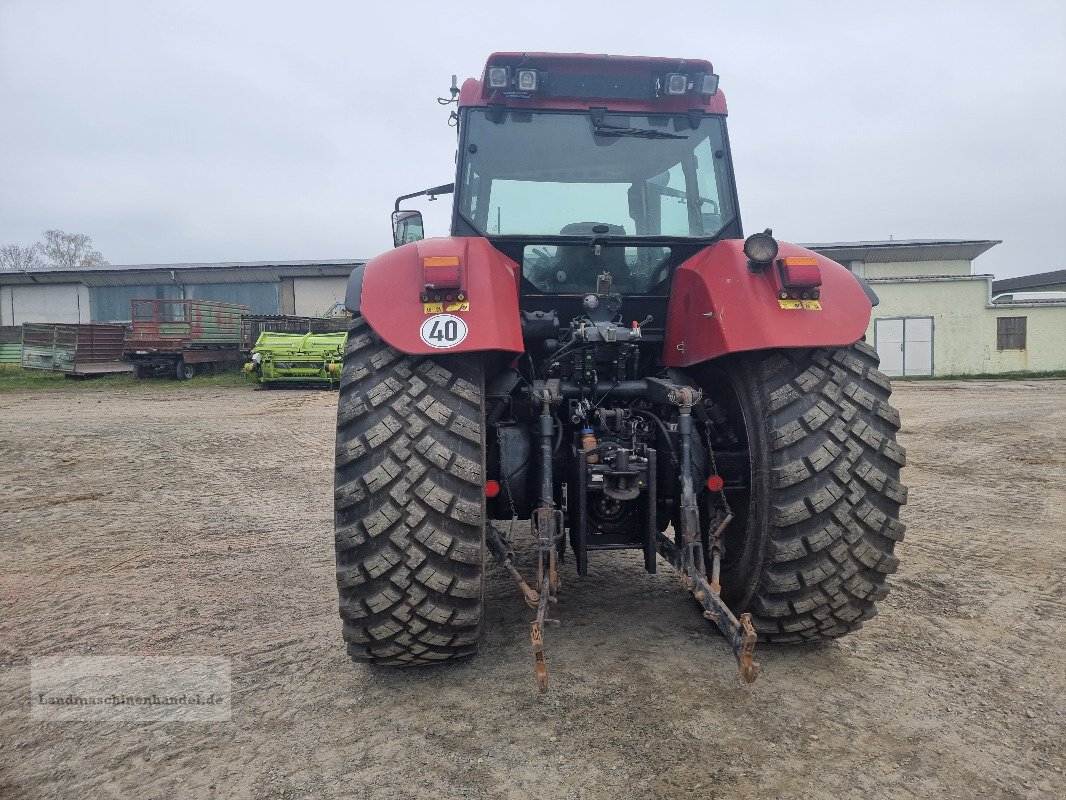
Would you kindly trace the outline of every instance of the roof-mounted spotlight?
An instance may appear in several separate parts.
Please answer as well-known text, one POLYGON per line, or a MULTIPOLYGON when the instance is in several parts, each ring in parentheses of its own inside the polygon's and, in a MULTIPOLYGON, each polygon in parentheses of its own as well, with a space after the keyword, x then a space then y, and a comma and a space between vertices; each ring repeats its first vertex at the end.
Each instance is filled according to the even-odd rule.
POLYGON ((706 96, 712 96, 717 93, 719 81, 719 75, 712 73, 698 73, 694 78, 693 82, 694 90, 699 94, 706 96))
POLYGON ((518 69, 516 74, 517 78, 517 87, 519 91, 530 92, 536 91, 538 87, 538 74, 536 70, 532 69, 518 69))
POLYGON ((687 93, 688 89, 688 76, 682 73, 670 73, 665 76, 665 91, 667 95, 683 95, 687 93))
POLYGON ((487 79, 489 87, 493 89, 507 89, 510 83, 510 68, 501 66, 490 66, 487 70, 487 79))

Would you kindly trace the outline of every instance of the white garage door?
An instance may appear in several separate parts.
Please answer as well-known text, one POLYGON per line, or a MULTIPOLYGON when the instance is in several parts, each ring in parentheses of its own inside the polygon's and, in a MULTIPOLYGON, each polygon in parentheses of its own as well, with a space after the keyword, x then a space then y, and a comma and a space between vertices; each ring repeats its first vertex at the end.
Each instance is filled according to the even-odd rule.
POLYGON ((933 319, 929 317, 915 317, 913 318, 897 318, 877 319, 875 325, 875 337, 876 347, 881 363, 880 369, 885 374, 891 376, 932 376, 933 354, 933 319))
POLYGON ((305 316, 328 316, 338 302, 344 302, 347 280, 347 276, 326 276, 324 277, 302 278, 294 278, 294 306, 296 315, 305 316))
POLYGON ((25 322, 44 322, 71 323, 88 322, 90 318, 87 288, 79 284, 41 284, 37 285, 19 285, 11 286, 10 307, 4 315, 5 324, 19 325, 25 322), (9 314, 12 321, 8 323, 9 314))

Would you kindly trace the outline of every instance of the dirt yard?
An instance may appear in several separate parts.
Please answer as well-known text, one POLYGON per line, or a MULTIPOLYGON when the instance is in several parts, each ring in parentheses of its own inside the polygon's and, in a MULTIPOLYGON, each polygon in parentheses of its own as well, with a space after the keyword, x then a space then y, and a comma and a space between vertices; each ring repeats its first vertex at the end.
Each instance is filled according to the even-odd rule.
POLYGON ((910 502, 893 592, 868 627, 841 642, 801 649, 759 648, 763 676, 753 687, 740 684, 730 652, 666 569, 649 577, 634 554, 596 554, 584 582, 566 564, 561 626, 546 633, 552 693, 543 699, 536 692, 525 607, 502 570, 489 565, 487 631, 481 656, 460 666, 397 672, 352 665, 343 651, 335 605, 331 519, 334 393, 252 391, 242 388, 80 387, 0 394, 0 798, 585 798, 1047 798, 1064 796, 1066 762, 1066 381, 898 384, 895 399, 903 414, 910 502), (227 656, 233 662, 233 721, 209 724, 32 721, 29 712, 29 658, 61 654, 227 656))

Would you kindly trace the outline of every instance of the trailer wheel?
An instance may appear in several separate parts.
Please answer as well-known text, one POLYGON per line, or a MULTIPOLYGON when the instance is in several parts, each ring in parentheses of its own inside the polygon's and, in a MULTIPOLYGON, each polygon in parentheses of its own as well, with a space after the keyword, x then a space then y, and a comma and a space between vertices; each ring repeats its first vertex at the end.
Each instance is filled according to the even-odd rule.
POLYGON ((351 323, 345 353, 338 400, 335 478, 335 528, 336 566, 343 637, 352 660, 391 665, 428 664, 470 656, 477 652, 480 637, 483 599, 485 501, 483 369, 478 355, 409 356, 387 346, 358 315, 351 323))
POLYGON ((906 452, 895 440, 900 426, 898 412, 889 404, 890 384, 878 370, 877 352, 863 341, 846 348, 776 351, 735 358, 720 367, 706 367, 700 376, 702 385, 732 420, 751 467, 747 487, 728 493, 736 518, 726 531, 722 579, 723 597, 737 611, 751 611, 759 638, 773 642, 805 642, 838 637, 858 628, 876 613, 875 603, 888 595, 887 577, 899 565, 893 550, 905 531, 898 517, 907 494, 899 479, 906 452))
POLYGON ((188 380, 194 377, 197 371, 195 364, 185 362, 184 359, 179 359, 176 366, 176 376, 178 380, 188 380))
POLYGON ((140 364, 133 364, 133 374, 136 379, 142 379, 147 378, 148 372, 145 366, 140 364))

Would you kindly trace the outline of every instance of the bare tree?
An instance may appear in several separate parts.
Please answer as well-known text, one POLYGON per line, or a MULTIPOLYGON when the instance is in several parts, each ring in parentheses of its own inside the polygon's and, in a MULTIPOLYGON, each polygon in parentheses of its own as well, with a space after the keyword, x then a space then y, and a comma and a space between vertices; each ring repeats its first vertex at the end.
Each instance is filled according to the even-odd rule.
POLYGON ((0 246, 0 270, 27 270, 39 268, 43 263, 40 251, 40 245, 23 246, 14 244, 0 246))
POLYGON ((42 254, 50 265, 62 269, 75 269, 83 267, 106 266, 110 263, 105 260, 101 253, 92 248, 92 238, 83 234, 73 234, 54 229, 43 232, 43 242, 38 245, 42 254))

